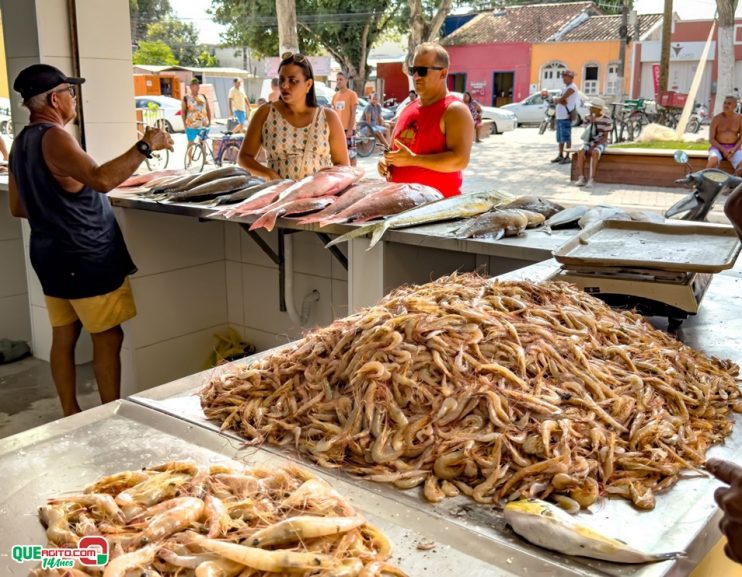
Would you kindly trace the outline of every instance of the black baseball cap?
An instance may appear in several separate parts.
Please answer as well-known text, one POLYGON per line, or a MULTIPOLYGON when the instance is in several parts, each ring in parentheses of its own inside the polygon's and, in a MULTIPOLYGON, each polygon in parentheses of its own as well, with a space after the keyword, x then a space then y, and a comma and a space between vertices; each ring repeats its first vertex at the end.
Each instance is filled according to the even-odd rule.
POLYGON ((20 93, 25 101, 32 97, 52 89, 61 84, 65 83, 79 85, 85 82, 85 78, 72 77, 68 77, 61 71, 53 66, 45 64, 34 64, 22 70, 15 79, 13 86, 14 90, 20 93))

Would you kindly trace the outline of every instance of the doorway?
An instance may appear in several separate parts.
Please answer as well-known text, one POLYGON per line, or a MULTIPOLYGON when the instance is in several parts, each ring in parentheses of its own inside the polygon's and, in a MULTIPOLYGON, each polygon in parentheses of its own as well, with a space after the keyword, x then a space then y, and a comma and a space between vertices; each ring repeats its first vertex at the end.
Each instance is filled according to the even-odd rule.
POLYGON ((492 105, 498 107, 508 104, 513 102, 514 72, 510 71, 511 72, 493 72, 493 90, 492 105))
POLYGON ((449 91, 457 92, 462 93, 466 90, 466 83, 467 73, 449 73, 447 80, 447 83, 449 91))

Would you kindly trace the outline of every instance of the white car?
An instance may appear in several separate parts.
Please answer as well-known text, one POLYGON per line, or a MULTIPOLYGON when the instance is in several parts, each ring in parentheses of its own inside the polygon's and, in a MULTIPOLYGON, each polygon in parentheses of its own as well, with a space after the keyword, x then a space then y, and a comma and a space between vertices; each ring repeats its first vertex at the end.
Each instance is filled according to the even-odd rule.
POLYGON ((166 124, 166 130, 171 133, 176 132, 184 132, 184 122, 182 116, 181 102, 177 99, 165 96, 135 96, 135 106, 137 109, 154 110, 162 110, 164 119, 166 124))
MULTIPOLYGON (((498 134, 514 130, 518 124, 516 116, 512 112, 504 110, 503 108, 486 106, 480 104, 482 112, 482 116, 483 120, 492 121, 492 134, 498 134)), ((401 112, 411 101, 407 96, 398 106, 395 113, 395 121, 401 112)), ((459 92, 450 92, 448 93, 455 96, 463 101, 463 94, 459 92)))
MULTIPOLYGON (((518 124, 540 124, 544 117, 546 109, 548 105, 541 96, 540 91, 529 96, 520 102, 504 105, 502 108, 510 111, 516 115, 518 124)), ((583 104, 584 99, 581 93, 578 102, 577 111, 582 122, 589 115, 589 111, 583 104)), ((560 90, 556 89, 552 89, 548 91, 552 98, 560 94, 560 90)))

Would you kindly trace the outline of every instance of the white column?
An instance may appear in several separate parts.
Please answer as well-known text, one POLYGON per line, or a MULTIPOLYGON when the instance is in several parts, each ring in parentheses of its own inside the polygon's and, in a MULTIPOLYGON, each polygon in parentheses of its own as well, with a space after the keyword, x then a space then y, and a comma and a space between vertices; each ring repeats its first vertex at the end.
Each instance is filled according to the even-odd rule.
POLYGON ((348 256, 349 268, 348 273, 349 311, 350 315, 363 307, 375 305, 384 295, 384 260, 385 242, 379 242, 372 250, 367 250, 371 240, 366 238, 354 238, 349 241, 348 256))

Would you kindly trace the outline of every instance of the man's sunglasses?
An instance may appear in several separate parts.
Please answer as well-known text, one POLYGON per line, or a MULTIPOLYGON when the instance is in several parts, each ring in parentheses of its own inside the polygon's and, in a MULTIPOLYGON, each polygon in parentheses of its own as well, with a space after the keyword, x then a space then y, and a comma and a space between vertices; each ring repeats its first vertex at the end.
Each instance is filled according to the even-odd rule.
POLYGON ((429 70, 443 70, 443 67, 435 66, 410 66, 408 70, 409 75, 412 76, 416 75, 420 77, 426 77, 429 70))

